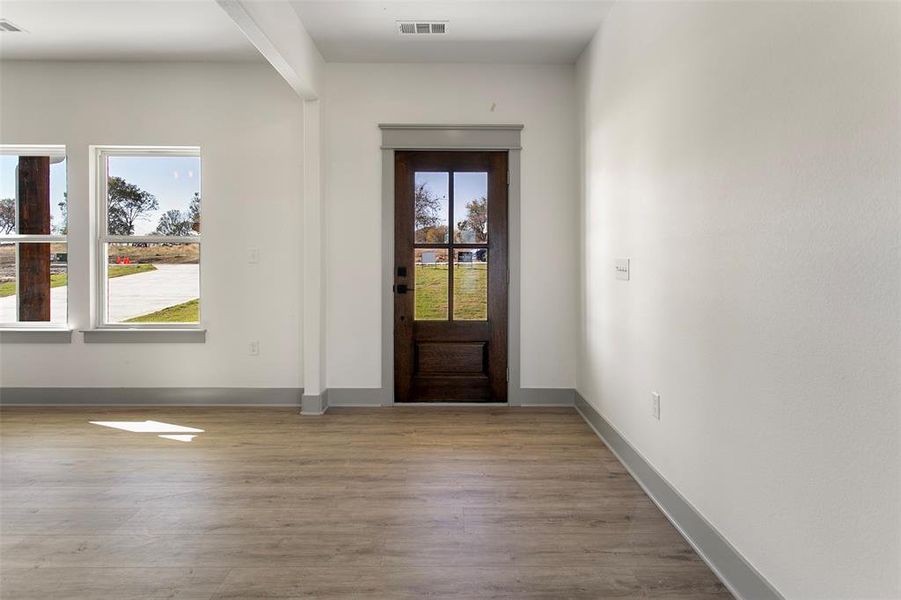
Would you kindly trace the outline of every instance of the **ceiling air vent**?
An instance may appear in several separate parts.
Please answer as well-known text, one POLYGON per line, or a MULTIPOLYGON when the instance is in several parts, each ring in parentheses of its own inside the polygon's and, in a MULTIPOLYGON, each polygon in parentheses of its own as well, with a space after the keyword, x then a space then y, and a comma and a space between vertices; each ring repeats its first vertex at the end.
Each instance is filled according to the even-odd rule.
POLYGON ((397 21, 398 31, 399 35, 418 35, 447 34, 447 21, 397 21))
POLYGON ((5 19, 0 19, 0 32, 24 32, 24 30, 5 19))

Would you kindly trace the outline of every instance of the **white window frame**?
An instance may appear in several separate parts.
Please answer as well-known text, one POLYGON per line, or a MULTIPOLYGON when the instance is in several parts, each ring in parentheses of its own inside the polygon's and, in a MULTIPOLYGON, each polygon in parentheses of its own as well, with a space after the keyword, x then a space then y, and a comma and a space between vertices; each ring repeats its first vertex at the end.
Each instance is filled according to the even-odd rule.
MULTIPOLYGON (((202 286, 202 230, 195 235, 184 236, 134 235, 108 235, 108 158, 112 156, 157 157, 196 157, 201 160, 200 181, 202 198, 202 185, 203 171, 200 147, 192 146, 91 146, 93 190, 95 198, 96 230, 96 324, 95 329, 119 330, 123 329, 136 330, 172 329, 202 330, 203 293, 202 286), (190 243, 199 245, 198 282, 199 298, 197 323, 108 323, 108 267, 107 246, 111 243, 136 243, 190 243)), ((203 220, 203 200, 201 200, 201 224, 203 220)))
MULTIPOLYGON (((15 243, 16 263, 15 267, 16 303, 16 315, 19 314, 20 287, 19 282, 19 243, 65 243, 68 251, 68 235, 42 234, 28 234, 10 233, 0 235, 0 242, 7 243, 15 243)), ((0 149, 0 155, 31 156, 48 156, 52 158, 63 157, 67 162, 66 185, 68 193, 68 159, 65 145, 41 145, 1 144, 0 149)), ((67 295, 66 310, 66 320, 62 323, 56 323, 40 321, 31 322, 27 321, 0 322, 0 329, 15 329, 19 330, 42 329, 66 330, 70 329, 68 322, 69 318, 69 299, 67 295)), ((16 221, 18 221, 18 211, 19 207, 17 202, 15 207, 16 211, 16 221)), ((66 271, 68 276, 69 267, 68 260, 66 271)), ((66 208, 68 213, 68 203, 66 208)))

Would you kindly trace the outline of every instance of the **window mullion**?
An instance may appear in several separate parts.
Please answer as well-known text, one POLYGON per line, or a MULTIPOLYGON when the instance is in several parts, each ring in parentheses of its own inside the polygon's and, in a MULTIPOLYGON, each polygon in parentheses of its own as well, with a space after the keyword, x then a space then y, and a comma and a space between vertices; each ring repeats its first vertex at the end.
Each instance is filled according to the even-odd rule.
POLYGON ((0 243, 67 243, 67 236, 54 235, 50 234, 28 234, 24 235, 20 234, 12 234, 0 236, 0 243))
POLYGON ((202 239, 200 235, 192 236, 168 236, 146 235, 142 236, 126 235, 101 235, 101 241, 106 243, 123 244, 145 243, 150 244, 200 244, 202 239))
POLYGON ((448 236, 448 320, 453 322, 454 302, 454 273, 455 269, 454 262, 454 255, 455 251, 454 244, 454 232, 455 228, 454 219, 454 198, 455 194, 454 189, 454 171, 448 172, 448 213, 449 217, 448 236))

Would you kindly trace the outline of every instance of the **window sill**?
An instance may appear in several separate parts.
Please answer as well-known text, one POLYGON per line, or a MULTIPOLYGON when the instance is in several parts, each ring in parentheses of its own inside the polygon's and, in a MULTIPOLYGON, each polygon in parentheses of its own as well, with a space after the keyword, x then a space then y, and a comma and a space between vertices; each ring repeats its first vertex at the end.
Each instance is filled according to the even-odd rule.
POLYGON ((72 329, 47 327, 47 328, 23 328, 7 327, 5 328, 0 328, 0 343, 71 343, 72 329))
POLYGON ((83 330, 84 343, 206 343, 206 329, 166 329, 156 328, 152 329, 134 328, 98 328, 100 329, 83 330))

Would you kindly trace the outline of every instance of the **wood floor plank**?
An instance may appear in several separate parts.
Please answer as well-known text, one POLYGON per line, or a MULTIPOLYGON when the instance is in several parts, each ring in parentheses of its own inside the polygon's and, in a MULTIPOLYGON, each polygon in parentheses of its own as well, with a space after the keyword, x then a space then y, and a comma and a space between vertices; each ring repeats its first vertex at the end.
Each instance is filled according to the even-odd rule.
POLYGON ((301 417, 291 409, 146 407, 134 408, 7 407, 0 410, 0 593, 3 598, 217 598, 671 598, 709 600, 731 596, 572 408, 453 407, 331 410, 322 417, 301 417), (152 420, 204 429, 188 444, 89 423, 118 420, 152 420))
POLYGON ((63 568, 41 567, 5 569, 0 590, 2 597, 19 600, 82 600, 92 598, 114 598, 118 600, 170 599, 177 600, 208 600, 218 591, 228 573, 228 569, 166 568, 63 568))
POLYGON ((472 567, 468 568, 426 567, 419 566, 400 570, 374 569, 353 570, 345 568, 287 569, 233 569, 214 598, 218 600, 247 600, 261 598, 400 598, 404 599, 439 598, 554 599, 643 598, 643 591, 634 574, 627 570, 583 569, 537 569, 472 567))

